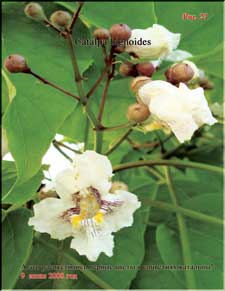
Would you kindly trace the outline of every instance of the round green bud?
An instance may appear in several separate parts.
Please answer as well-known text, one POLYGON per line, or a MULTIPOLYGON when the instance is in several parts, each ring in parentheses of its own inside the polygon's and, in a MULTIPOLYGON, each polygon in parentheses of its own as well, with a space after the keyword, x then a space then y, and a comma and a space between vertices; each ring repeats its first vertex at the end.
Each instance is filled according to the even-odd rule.
POLYGON ((171 83, 172 84, 180 84, 178 83, 183 82, 185 83, 189 81, 193 78, 194 74, 194 72, 192 68, 187 64, 183 63, 179 63, 169 68, 165 73, 165 74, 167 81, 171 83))
POLYGON ((37 21, 43 21, 47 19, 46 17, 43 9, 42 6, 37 3, 33 2, 30 3, 25 6, 25 7, 24 11, 27 17, 31 18, 37 21))
POLYGON ((127 114, 127 118, 130 122, 141 123, 148 119, 149 115, 150 117, 150 112, 148 107, 146 105, 138 103, 137 103, 130 105, 128 108, 127 114))
POLYGON ((128 25, 124 24, 115 24, 111 26, 110 31, 110 35, 112 40, 115 41, 125 41, 129 39, 131 35, 131 30, 128 25))
POLYGON ((11 73, 26 73, 30 71, 30 69, 27 64, 25 58, 22 56, 21 55, 13 54, 14 55, 10 55, 5 59, 4 64, 5 68, 11 73))
POLYGON ((50 16, 50 20, 52 24, 58 27, 68 28, 70 26, 72 19, 71 15, 67 12, 66 11, 62 11, 58 10, 60 11, 56 11, 50 16))

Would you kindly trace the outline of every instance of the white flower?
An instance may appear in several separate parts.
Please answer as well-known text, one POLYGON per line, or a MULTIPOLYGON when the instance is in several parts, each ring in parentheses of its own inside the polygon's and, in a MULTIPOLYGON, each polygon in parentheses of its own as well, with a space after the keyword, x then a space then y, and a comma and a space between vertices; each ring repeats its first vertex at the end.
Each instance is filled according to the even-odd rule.
POLYGON ((82 154, 76 156, 70 167, 58 173, 52 184, 60 198, 47 198, 34 205, 34 217, 30 218, 29 225, 33 225, 36 231, 49 233, 53 239, 64 239, 72 236, 71 247, 77 250, 80 255, 86 255, 90 261, 96 261, 102 251, 108 256, 112 256, 114 244, 112 233, 117 231, 122 228, 133 225, 133 213, 140 207, 140 203, 135 195, 123 190, 119 190, 114 193, 110 193, 112 172, 111 164, 107 157, 99 154, 93 151, 86 151, 82 154))
POLYGON ((172 51, 172 50, 176 49, 179 43, 180 39, 180 34, 174 33, 171 32, 164 27, 155 23, 153 26, 146 29, 136 29, 132 30, 132 35, 128 41, 129 45, 127 45, 125 49, 127 52, 131 52, 135 53, 138 57, 158 59, 159 58, 164 58, 168 56, 172 51), (144 43, 144 41, 151 41, 151 44, 138 43, 141 39, 144 43))
POLYGON ((175 62, 179 62, 187 59, 193 56, 192 54, 186 51, 182 50, 175 50, 171 52, 166 58, 167 61, 175 62))
POLYGON ((176 87, 165 81, 150 81, 142 86, 137 93, 138 99, 148 106, 153 118, 166 128, 170 129, 181 143, 187 140, 190 140, 195 131, 204 124, 212 125, 217 122, 215 118, 212 115, 210 110, 202 88, 198 88, 191 90, 183 83, 180 83, 179 88, 176 87))

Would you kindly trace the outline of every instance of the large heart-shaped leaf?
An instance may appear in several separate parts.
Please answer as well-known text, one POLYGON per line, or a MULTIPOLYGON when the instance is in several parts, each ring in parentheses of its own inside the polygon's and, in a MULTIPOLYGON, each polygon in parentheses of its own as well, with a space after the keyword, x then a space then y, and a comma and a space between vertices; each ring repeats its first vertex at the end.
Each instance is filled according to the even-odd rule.
POLYGON ((22 266, 26 261, 30 255, 33 235, 31 226, 30 228, 27 223, 31 213, 28 209, 19 209, 8 214, 4 221, 3 226, 3 243, 2 245, 4 250, 3 255, 3 280, 3 289, 12 289, 14 286, 22 270, 22 266))

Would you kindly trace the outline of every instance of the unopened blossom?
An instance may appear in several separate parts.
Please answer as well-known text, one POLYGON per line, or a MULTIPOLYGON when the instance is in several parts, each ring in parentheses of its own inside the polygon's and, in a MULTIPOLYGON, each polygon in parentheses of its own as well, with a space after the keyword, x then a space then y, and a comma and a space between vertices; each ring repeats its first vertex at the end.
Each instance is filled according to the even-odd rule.
POLYGON ((190 66, 194 73, 194 74, 191 80, 193 80, 200 77, 200 71, 194 62, 188 60, 184 60, 181 62, 190 66))
POLYGON ((118 190, 113 193, 110 193, 111 186, 112 168, 111 164, 107 157, 99 154, 93 151, 86 151, 82 154, 76 155, 71 166, 58 173, 52 183, 52 189, 57 192, 59 198, 47 198, 34 205, 34 217, 30 218, 29 225, 34 226, 35 230, 44 233, 49 233, 52 238, 61 240, 69 237, 73 237, 70 247, 76 250, 81 255, 85 255, 91 261, 96 261, 102 252, 111 257, 113 254, 114 241, 113 233, 124 227, 132 226, 133 222, 133 213, 140 207, 140 203, 135 195, 124 190, 118 190))
POLYGON ((126 47, 126 52, 133 53, 139 57, 144 58, 150 58, 154 59, 165 58, 175 49, 176 49, 180 41, 180 33, 173 33, 168 30, 162 25, 154 24, 153 26, 146 29, 136 29, 132 30, 131 36, 126 47), (142 44, 141 42, 142 39, 142 44))
POLYGON ((180 83, 178 87, 164 81, 156 80, 158 81, 150 81, 144 84, 138 89, 137 96, 138 100, 148 106, 152 117, 163 127, 172 131, 181 143, 185 141, 190 140, 195 131, 204 124, 212 125, 218 121, 213 117, 204 94, 204 90, 200 87, 192 90, 187 87, 184 83, 180 83))

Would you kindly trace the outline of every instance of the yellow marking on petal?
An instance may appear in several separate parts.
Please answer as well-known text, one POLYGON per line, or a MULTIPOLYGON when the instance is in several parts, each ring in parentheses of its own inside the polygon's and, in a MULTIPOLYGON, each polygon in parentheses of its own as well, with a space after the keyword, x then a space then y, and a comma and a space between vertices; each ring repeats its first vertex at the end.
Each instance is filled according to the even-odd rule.
POLYGON ((100 212, 99 212, 94 216, 94 219, 97 223, 101 224, 103 221, 104 214, 100 212))
POLYGON ((79 227, 80 223, 83 219, 83 216, 81 215, 76 215, 71 217, 71 221, 72 225, 76 228, 79 227))
POLYGON ((156 130, 164 128, 163 127, 161 123, 160 125, 160 123, 156 121, 152 121, 152 122, 144 126, 144 129, 147 131, 152 131, 156 130))

